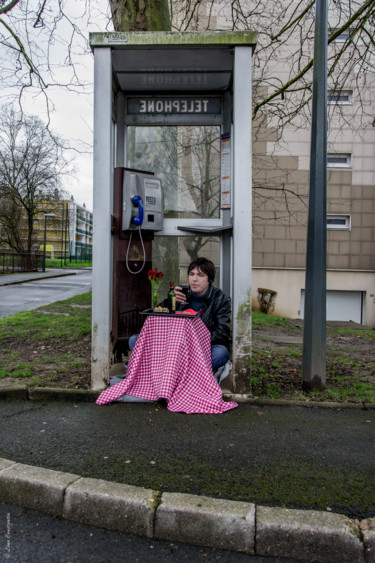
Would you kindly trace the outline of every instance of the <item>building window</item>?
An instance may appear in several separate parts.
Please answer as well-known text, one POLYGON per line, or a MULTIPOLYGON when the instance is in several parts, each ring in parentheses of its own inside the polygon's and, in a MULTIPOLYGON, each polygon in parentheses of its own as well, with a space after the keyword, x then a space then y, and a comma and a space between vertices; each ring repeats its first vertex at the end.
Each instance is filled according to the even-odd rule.
POLYGON ((351 228, 351 219, 350 215, 327 215, 327 229, 338 230, 350 230, 351 228))
POLYGON ((345 105, 352 104, 353 95, 353 91, 351 90, 347 90, 337 91, 333 90, 328 92, 328 104, 336 104, 345 105))
MULTIPOLYGON (((338 43, 342 43, 347 41, 350 37, 351 31, 350 29, 346 29, 336 37, 333 41, 333 42, 338 43)), ((331 29, 330 32, 331 35, 337 30, 331 29)))
POLYGON ((327 156, 327 166, 329 167, 350 168, 351 166, 351 154, 343 154, 329 153, 327 156))

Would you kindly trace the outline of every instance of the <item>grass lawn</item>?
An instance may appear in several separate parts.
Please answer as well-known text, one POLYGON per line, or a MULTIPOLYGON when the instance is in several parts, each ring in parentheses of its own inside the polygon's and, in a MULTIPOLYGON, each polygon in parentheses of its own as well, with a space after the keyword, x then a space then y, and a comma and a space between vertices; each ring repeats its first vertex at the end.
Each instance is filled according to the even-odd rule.
POLYGON ((13 315, 0 320, 0 385, 10 381, 31 386, 52 386, 66 388, 90 388, 91 324, 91 293, 87 293, 31 311, 13 315))
POLYGON ((363 403, 375 403, 375 331, 360 327, 352 328, 333 326, 327 326, 326 353, 326 388, 320 391, 302 392, 301 384, 302 378, 302 359, 303 321, 290 319, 253 312, 253 334, 252 372, 251 379, 253 396, 286 399, 363 403))
POLYGON ((92 267, 92 262, 84 261, 76 261, 74 260, 70 261, 67 259, 66 261, 58 259, 46 259, 46 268, 66 268, 70 269, 86 267, 92 267))
MULTIPOLYGON (((325 391, 302 392, 302 345, 303 327, 302 322, 253 312, 251 389, 253 397, 273 399, 296 399, 306 401, 321 401, 367 403, 375 403, 375 331, 358 328, 327 327, 327 383, 325 391)), ((55 387, 75 389, 90 389, 91 339, 91 292, 30 311, 0 319, 0 386, 23 384, 30 386, 55 387)))

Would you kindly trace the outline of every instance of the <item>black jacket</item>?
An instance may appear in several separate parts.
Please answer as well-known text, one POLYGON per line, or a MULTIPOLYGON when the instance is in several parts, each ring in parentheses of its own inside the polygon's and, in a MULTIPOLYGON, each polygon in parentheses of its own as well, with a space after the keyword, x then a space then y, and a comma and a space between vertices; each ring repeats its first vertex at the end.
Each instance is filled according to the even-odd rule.
MULTIPOLYGON (((211 345, 217 344, 221 344, 230 349, 231 323, 231 301, 230 297, 226 296, 221 289, 211 286, 203 298, 207 308, 201 315, 201 319, 211 333, 211 345)), ((177 310, 183 310, 191 308, 189 296, 186 304, 177 304, 177 310)))

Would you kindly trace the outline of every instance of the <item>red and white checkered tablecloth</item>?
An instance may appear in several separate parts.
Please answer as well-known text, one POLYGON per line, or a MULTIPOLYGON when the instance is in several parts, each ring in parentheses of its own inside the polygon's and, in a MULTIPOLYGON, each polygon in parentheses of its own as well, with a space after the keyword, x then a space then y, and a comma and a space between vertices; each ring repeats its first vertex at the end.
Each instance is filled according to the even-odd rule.
POLYGON ((126 379, 102 392, 95 403, 100 405, 107 404, 125 394, 155 401, 164 397, 168 402, 168 410, 175 412, 196 413, 223 413, 238 406, 235 402, 226 402, 222 400, 222 391, 214 377, 211 365, 211 354, 210 333, 200 318, 189 319, 179 316, 170 318, 165 316, 148 316, 130 357, 126 379))

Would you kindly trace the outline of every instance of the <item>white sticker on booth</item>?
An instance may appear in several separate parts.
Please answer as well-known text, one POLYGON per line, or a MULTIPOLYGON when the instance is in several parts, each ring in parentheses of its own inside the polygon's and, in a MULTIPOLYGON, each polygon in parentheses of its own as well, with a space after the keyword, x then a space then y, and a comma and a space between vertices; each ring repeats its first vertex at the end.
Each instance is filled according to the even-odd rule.
POLYGON ((221 136, 221 208, 226 209, 230 208, 231 204, 231 142, 229 133, 221 136))

